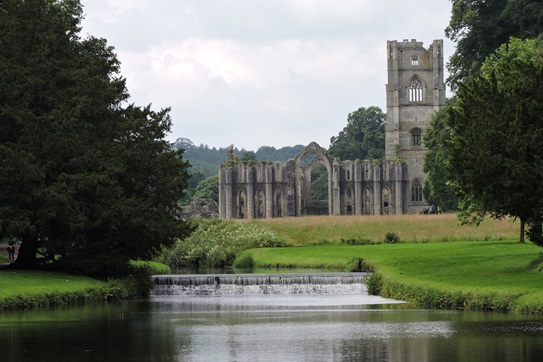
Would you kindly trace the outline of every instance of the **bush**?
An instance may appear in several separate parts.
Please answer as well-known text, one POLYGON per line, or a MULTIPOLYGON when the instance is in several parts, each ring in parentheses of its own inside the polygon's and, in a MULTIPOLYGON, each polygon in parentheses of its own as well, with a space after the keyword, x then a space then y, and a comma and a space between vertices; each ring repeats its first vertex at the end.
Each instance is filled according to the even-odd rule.
POLYGON ((255 262, 251 254, 245 254, 240 257, 235 259, 233 266, 238 269, 251 270, 255 267, 255 262))
POLYGON ((356 238, 344 239, 342 238, 340 242, 341 244, 348 245, 370 245, 375 244, 372 240, 366 239, 354 239, 356 238))
POLYGON ((368 289, 368 294, 371 295, 380 295, 382 288, 383 284, 383 280, 381 275, 377 273, 371 273, 366 279, 366 285, 368 289))
POLYGON ((238 223, 228 220, 215 218, 196 220, 197 225, 196 229, 188 238, 178 241, 172 249, 165 250, 159 260, 173 268, 203 269, 208 268, 226 268, 232 266, 236 256, 244 250, 254 248, 277 247, 289 246, 284 241, 279 239, 274 232, 256 223, 238 223))
POLYGON ((385 236, 384 241, 384 243, 393 244, 401 243, 400 237, 396 234, 392 232, 388 232, 385 236))

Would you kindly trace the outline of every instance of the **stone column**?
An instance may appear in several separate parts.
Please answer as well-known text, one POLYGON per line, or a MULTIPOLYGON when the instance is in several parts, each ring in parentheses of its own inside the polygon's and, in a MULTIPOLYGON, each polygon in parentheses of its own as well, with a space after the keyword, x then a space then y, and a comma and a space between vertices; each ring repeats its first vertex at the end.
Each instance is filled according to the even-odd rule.
POLYGON ((381 170, 382 166, 380 165, 372 164, 374 187, 373 193, 374 197, 374 205, 375 215, 382 215, 382 198, 381 175, 381 170))
POLYGON ((354 211, 357 216, 363 214, 363 209, 364 205, 362 185, 362 176, 363 174, 362 169, 362 165, 358 164, 354 164, 354 178, 355 188, 353 197, 354 203, 354 211))
POLYGON ((403 214, 403 209, 402 198, 403 192, 402 188, 403 182, 403 175, 402 168, 401 164, 396 164, 395 167, 395 212, 398 216, 399 215, 403 214))
POLYGON ((273 188, 273 165, 266 165, 264 169, 265 171, 265 186, 266 214, 266 218, 273 218, 274 205, 273 188))
POLYGON ((232 192, 232 177, 233 175, 232 168, 229 167, 224 170, 224 188, 225 210, 225 219, 231 219, 235 217, 235 213, 233 213, 232 192))
POLYGON ((246 202, 247 206, 246 213, 246 219, 253 219, 255 214, 255 203, 254 184, 255 180, 254 175, 254 166, 248 166, 245 171, 246 171, 247 189, 247 198, 246 202))
POLYGON ((332 205, 329 205, 329 215, 341 215, 341 199, 340 176, 340 165, 334 160, 332 168, 333 169, 332 174, 333 182, 333 186, 332 205))

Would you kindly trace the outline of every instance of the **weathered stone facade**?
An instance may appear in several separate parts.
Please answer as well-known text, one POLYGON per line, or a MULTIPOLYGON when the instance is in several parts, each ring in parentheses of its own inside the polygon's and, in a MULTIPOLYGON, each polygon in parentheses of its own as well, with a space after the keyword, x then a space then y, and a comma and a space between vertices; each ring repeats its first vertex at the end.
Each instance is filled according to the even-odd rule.
POLYGON ((406 164, 390 161, 379 163, 367 161, 341 161, 330 156, 317 143, 310 143, 297 157, 286 162, 265 163, 261 162, 251 163, 236 162, 221 167, 219 173, 219 216, 226 219, 239 218, 263 218, 311 215, 311 172, 315 166, 321 165, 326 168, 328 175, 328 215, 375 214, 402 214, 408 212, 408 173, 406 164), (304 163, 308 156, 313 157, 309 162, 304 163))
POLYGON ((428 206, 421 195, 426 177, 422 169, 425 149, 422 143, 423 132, 429 126, 433 113, 445 104, 445 88, 443 66, 443 40, 435 40, 427 51, 421 42, 404 40, 403 42, 391 41, 387 43, 388 56, 387 119, 385 128, 386 146, 386 160, 381 162, 363 161, 341 161, 330 156, 317 143, 310 143, 297 157, 286 162, 240 162, 233 153, 233 146, 227 153, 227 162, 219 169, 219 216, 226 219, 239 218, 250 219, 309 215, 315 213, 314 202, 311 198, 311 173, 316 166, 324 166, 328 176, 328 198, 326 215, 380 215, 413 213, 421 211, 428 206))
POLYGON ((426 178, 423 168, 423 158, 426 151, 422 141, 423 132, 429 127, 433 114, 446 104, 444 73, 443 52, 443 40, 434 40, 427 50, 423 47, 423 43, 414 40, 400 42, 396 41, 387 41, 388 82, 386 86, 387 96, 387 120, 385 129, 386 149, 386 159, 400 159, 408 165, 409 171, 409 213, 415 213, 421 211, 428 206, 422 195, 422 191, 426 178))

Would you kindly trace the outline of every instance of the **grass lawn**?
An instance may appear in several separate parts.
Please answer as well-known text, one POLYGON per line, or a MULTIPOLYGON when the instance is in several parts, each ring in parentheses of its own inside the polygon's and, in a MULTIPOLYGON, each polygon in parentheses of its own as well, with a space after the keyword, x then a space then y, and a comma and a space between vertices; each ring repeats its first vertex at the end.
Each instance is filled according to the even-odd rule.
POLYGON ((471 241, 416 243, 388 244, 352 246, 342 245, 328 245, 308 247, 257 249, 247 251, 254 259, 256 267, 305 267, 309 268, 324 267, 342 269, 349 269, 353 264, 353 260, 360 258, 376 268, 377 273, 383 276, 385 284, 397 291, 389 290, 387 295, 401 299, 416 300, 421 297, 413 294, 434 291, 444 294, 463 296, 470 295, 475 298, 491 298, 512 301, 508 309, 521 309, 528 306, 532 309, 543 304, 543 279, 540 271, 529 269, 529 263, 541 253, 541 248, 529 243, 522 244, 509 240, 496 240, 492 241, 471 241), (398 295, 398 289, 405 295, 398 295))
POLYGON ((102 288, 106 286, 107 282, 102 281, 81 276, 77 276, 59 273, 32 271, 12 270, 6 269, 0 271, 0 299, 22 295, 28 296, 37 295, 41 295, 49 293, 65 293, 80 292, 95 288, 102 288))

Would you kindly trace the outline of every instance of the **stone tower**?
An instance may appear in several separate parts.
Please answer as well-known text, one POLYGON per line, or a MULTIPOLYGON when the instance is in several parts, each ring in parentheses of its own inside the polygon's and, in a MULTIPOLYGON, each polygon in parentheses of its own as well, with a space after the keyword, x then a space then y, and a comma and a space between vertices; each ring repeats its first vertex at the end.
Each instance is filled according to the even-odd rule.
POLYGON ((422 210, 428 206, 422 195, 426 176, 423 170, 423 157, 426 150, 422 140, 425 129, 430 125, 432 115, 446 104, 444 75, 443 46, 443 40, 434 40, 428 49, 424 48, 423 43, 414 39, 401 42, 395 41, 387 41, 388 82, 386 86, 387 98, 387 119, 385 128, 386 140, 386 158, 390 160, 398 159, 403 161, 408 165, 409 179, 408 212, 415 213, 422 210))

